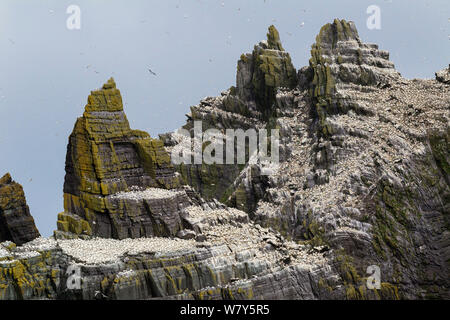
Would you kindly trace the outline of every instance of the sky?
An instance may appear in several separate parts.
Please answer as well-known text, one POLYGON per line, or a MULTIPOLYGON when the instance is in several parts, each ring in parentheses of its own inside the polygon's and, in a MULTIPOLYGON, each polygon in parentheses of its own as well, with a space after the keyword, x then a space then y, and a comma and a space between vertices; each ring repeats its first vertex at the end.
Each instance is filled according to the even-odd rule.
POLYGON ((279 31, 283 46, 290 54, 295 67, 299 69, 309 63, 310 49, 321 26, 338 18, 354 21, 364 42, 377 43, 381 49, 387 50, 398 71, 406 78, 434 78, 434 73, 450 64, 450 0, 352 0, 318 0, 314 1, 292 0, 162 0, 158 1, 140 0, 1 0, 0 8, 0 176, 7 172, 24 187, 27 201, 38 228, 43 236, 49 236, 56 228, 56 217, 63 209, 63 189, 65 157, 68 139, 77 117, 82 115, 90 91, 100 87, 112 76, 122 94, 126 114, 132 128, 144 130, 157 138, 157 134, 175 130, 185 123, 185 114, 204 97, 218 95, 235 83, 237 61, 242 53, 251 52, 255 44, 266 38, 267 28, 273 23, 279 31), (370 15, 366 9, 375 4, 380 10, 380 29, 369 29, 366 22, 370 15), (66 9, 75 4, 80 10, 80 28, 68 29, 67 21, 73 14, 66 9))

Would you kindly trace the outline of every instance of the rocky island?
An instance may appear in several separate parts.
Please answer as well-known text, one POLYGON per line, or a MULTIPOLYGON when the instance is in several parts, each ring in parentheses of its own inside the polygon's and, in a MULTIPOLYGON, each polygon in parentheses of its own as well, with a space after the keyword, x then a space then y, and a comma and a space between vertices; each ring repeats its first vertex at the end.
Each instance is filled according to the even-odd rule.
POLYGON ((450 179, 449 153, 450 67, 436 73, 436 79, 404 79, 390 60, 388 52, 361 40, 354 23, 336 19, 322 27, 312 46, 309 65, 296 70, 274 26, 269 27, 267 39, 255 45, 253 52, 241 56, 237 65, 236 84, 217 97, 207 97, 191 108, 183 129, 193 133, 194 121, 201 121, 203 129, 279 129, 280 166, 266 174, 262 163, 246 160, 246 164, 173 164, 171 158, 172 152, 189 151, 190 146, 179 130, 153 138, 146 132, 131 129, 123 109, 121 94, 112 78, 99 89, 91 92, 83 114, 76 121, 68 142, 63 190, 64 211, 55 216, 57 228, 51 238, 40 237, 29 211, 22 188, 7 173, 0 182, 0 299, 382 299, 450 299, 449 267, 450 249, 450 179), (370 288, 367 284, 375 266, 381 277, 378 287, 370 288))

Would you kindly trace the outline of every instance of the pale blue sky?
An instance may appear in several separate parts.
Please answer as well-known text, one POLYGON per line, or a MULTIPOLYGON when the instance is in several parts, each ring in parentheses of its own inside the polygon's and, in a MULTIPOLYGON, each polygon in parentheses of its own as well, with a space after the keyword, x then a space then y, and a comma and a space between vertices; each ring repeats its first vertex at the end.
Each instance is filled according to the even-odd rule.
POLYGON ((235 83, 236 64, 241 53, 251 51, 254 44, 265 38, 268 26, 273 23, 279 29, 284 48, 289 52, 297 70, 308 63, 310 47, 322 25, 338 17, 355 21, 361 38, 391 52, 391 59, 404 77, 433 78, 436 71, 450 63, 450 0, 339 1, 261 0, 201 0, 168 1, 114 0, 1 0, 0 5, 0 120, 0 175, 10 171, 14 179, 23 185, 31 211, 42 234, 48 237, 56 227, 56 214, 63 210, 62 191, 67 140, 77 117, 82 114, 90 90, 100 87, 110 76, 114 77, 123 97, 126 112, 132 128, 146 130, 152 135, 173 130, 185 123, 184 114, 203 97, 210 95, 214 96, 235 83), (71 31, 66 28, 66 9, 71 3, 81 7, 81 29, 71 31), (381 8, 381 30, 366 29, 366 8, 373 3, 381 8), (146 68, 151 68, 158 76, 151 75, 146 68))

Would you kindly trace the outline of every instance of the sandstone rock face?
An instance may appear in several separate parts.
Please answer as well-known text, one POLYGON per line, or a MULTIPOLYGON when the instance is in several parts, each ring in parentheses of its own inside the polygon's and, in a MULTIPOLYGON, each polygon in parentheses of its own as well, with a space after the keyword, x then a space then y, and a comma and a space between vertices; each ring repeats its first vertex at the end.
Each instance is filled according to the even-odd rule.
POLYGON ((172 202, 173 195, 168 194, 162 199, 156 194, 156 201, 149 193, 142 199, 133 198, 133 191, 142 190, 150 187, 166 189, 177 188, 179 184, 170 161, 161 141, 150 137, 145 131, 131 130, 123 109, 122 98, 112 78, 100 90, 92 91, 82 117, 77 120, 73 131, 69 138, 66 161, 66 173, 64 185, 64 212, 58 215, 58 236, 69 236, 70 233, 81 236, 94 236, 118 238, 149 236, 156 234, 165 236, 173 228, 178 229, 173 225, 167 228, 159 226, 159 222, 152 220, 152 213, 160 214, 161 202, 172 202), (123 192, 119 198, 112 196, 123 192))
POLYGON ((6 173, 0 180, 0 241, 11 241, 18 245, 21 245, 34 239, 40 236, 39 232, 36 227, 33 218, 30 213, 25 197, 23 189, 21 185, 13 181, 9 173, 6 173))

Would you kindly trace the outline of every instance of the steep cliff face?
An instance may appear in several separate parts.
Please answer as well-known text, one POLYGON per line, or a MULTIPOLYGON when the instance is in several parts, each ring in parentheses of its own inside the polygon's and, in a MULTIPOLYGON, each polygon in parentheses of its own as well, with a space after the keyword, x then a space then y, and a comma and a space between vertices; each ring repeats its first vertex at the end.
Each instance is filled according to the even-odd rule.
MULTIPOLYGON (((341 289, 330 291, 323 283, 337 284, 338 272, 329 267, 331 252, 322 252, 318 249, 288 241, 279 234, 253 223, 245 212, 228 208, 216 201, 207 202, 197 196, 193 190, 186 188, 177 191, 180 199, 189 199, 189 205, 183 209, 184 233, 178 234, 185 239, 157 237, 121 240, 97 238, 91 239, 48 239, 40 238, 19 247, 9 242, 0 243, 0 300, 19 299, 229 299, 325 299, 338 298, 344 294, 341 289)), ((166 202, 163 206, 164 216, 170 216, 173 208, 166 202)), ((152 193, 156 190, 146 189, 152 193)))
POLYGON ((11 241, 18 245, 21 245, 34 239, 40 236, 39 232, 36 227, 33 218, 30 213, 29 208, 27 204, 22 186, 13 180, 8 172, 0 180, 0 242, 7 241, 11 241))
POLYGON ((131 130, 123 112, 120 94, 112 80, 90 95, 84 116, 78 119, 68 145, 64 191, 65 212, 59 215, 55 238, 37 239, 22 246, 7 242, 0 243, 0 299, 141 299, 156 298, 179 299, 414 299, 449 298, 450 212, 449 126, 450 86, 446 80, 447 70, 438 72, 435 80, 405 79, 395 70, 387 52, 362 42, 352 21, 336 20, 322 28, 312 47, 310 65, 300 69, 294 80, 295 71, 274 27, 269 28, 268 39, 238 61, 237 84, 217 97, 208 97, 192 108, 186 126, 196 143, 200 138, 194 129, 194 120, 200 120, 204 129, 280 129, 280 165, 268 171, 263 162, 253 161, 229 165, 204 164, 171 166, 169 152, 185 151, 191 156, 191 141, 178 132, 161 135, 161 140, 152 139, 143 132, 131 130), (368 266, 380 267, 379 289, 370 289, 366 283, 368 266))
MULTIPOLYGON (((389 86, 389 82, 400 79, 400 75, 395 69, 393 63, 389 61, 389 53, 383 50, 379 50, 377 45, 363 43, 360 39, 354 23, 336 19, 332 24, 327 24, 321 28, 320 32, 316 38, 316 42, 312 46, 309 70, 305 72, 313 75, 311 81, 307 85, 315 119, 315 124, 318 136, 331 141, 333 135, 339 135, 328 118, 334 115, 345 114, 350 110, 357 113, 373 112, 362 103, 352 98, 349 94, 355 94, 368 88, 389 86)), ((327 181, 329 172, 334 170, 333 158, 330 154, 331 150, 325 145, 317 145, 318 151, 325 156, 315 162, 314 175, 315 183, 321 184, 327 181)))
MULTIPOLYGON (((195 122, 201 122, 203 131, 211 128, 220 130, 224 133, 225 129, 241 129, 245 131, 249 129, 269 129, 276 126, 275 120, 278 106, 276 99, 276 93, 281 88, 288 90, 295 88, 297 81, 296 71, 291 61, 290 55, 283 49, 278 32, 274 26, 270 26, 267 35, 267 39, 254 46, 253 53, 242 54, 237 64, 236 85, 223 92, 220 97, 209 97, 202 100, 199 105, 191 107, 187 123, 183 128, 191 131, 191 137, 199 142, 202 138, 195 134, 193 129, 195 122)), ((183 164, 176 166, 176 170, 181 174, 182 181, 192 186, 206 199, 218 199, 226 203, 234 191, 233 185, 240 175, 246 163, 225 165, 217 164, 204 164, 183 164)), ((161 136, 170 153, 174 148, 178 152, 183 151, 189 153, 191 146, 185 143, 183 135, 169 133, 161 136)), ((233 195, 234 202, 239 202, 238 209, 253 208, 263 189, 255 191, 253 199, 236 199, 240 195, 233 195)), ((250 159, 247 151, 246 162, 250 159)))
MULTIPOLYGON (((363 287, 367 267, 374 264, 380 267, 385 289, 392 293, 392 297, 409 298, 448 297, 449 291, 449 200, 448 139, 449 129, 450 89, 445 80, 447 70, 437 72, 436 80, 404 79, 389 60, 389 53, 379 49, 377 45, 362 42, 353 23, 341 19, 323 26, 312 47, 310 65, 299 69, 297 88, 278 88, 275 95, 272 118, 254 121, 254 128, 272 127, 280 129, 280 168, 271 175, 261 175, 263 168, 258 164, 246 164, 239 172, 220 199, 229 205, 246 211, 253 220, 266 227, 271 227, 289 238, 314 245, 325 245, 337 250, 334 260, 340 270, 347 297, 358 299, 367 298, 367 294, 358 289, 363 287)), ((222 120, 239 117, 246 112, 236 111, 223 112, 222 104, 234 94, 233 88, 219 97, 206 99, 193 109, 211 127, 220 122, 219 129, 235 127, 222 120), (215 121, 209 121, 213 114, 215 121)), ((185 179, 192 186, 203 185, 194 179, 185 179)), ((250 115, 256 108, 247 107, 246 111, 250 115)))
POLYGON ((64 212, 58 215, 58 227, 57 236, 71 236, 70 234, 81 236, 94 236, 118 238, 136 237, 158 235, 167 235, 178 230, 175 222, 169 225, 158 217, 161 212, 161 202, 172 202, 171 197, 142 197, 136 200, 131 192, 150 187, 166 189, 173 189, 179 185, 168 155, 160 140, 152 139, 145 131, 131 130, 123 109, 122 98, 112 78, 100 90, 92 91, 82 117, 77 120, 73 131, 69 138, 66 161, 66 173, 64 185, 64 212), (120 197, 111 196, 120 192, 122 193, 120 197))
POLYGON ((439 71, 435 73, 436 77, 436 80, 443 83, 448 84, 450 84, 450 64, 449 67, 439 71))
POLYGON ((263 41, 256 45, 251 54, 243 54, 238 62, 236 81, 236 93, 240 100, 247 104, 247 110, 254 108, 261 113, 263 119, 267 119, 273 115, 274 109, 273 109, 277 88, 284 87, 291 89, 297 85, 296 71, 291 61, 290 55, 283 49, 277 29, 273 25, 268 28, 267 41, 263 41))

